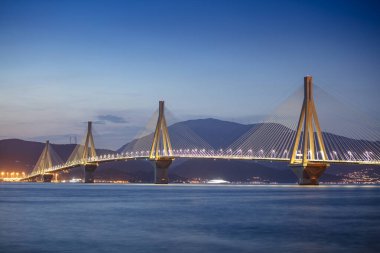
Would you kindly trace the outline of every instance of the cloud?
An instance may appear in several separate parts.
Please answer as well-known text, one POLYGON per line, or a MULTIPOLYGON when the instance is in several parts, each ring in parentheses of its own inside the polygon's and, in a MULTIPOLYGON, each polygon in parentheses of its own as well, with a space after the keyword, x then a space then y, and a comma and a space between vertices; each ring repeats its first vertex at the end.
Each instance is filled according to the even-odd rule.
POLYGON ((127 123, 127 121, 123 118, 118 116, 107 114, 109 115, 100 115, 99 114, 98 119, 100 122, 104 122, 119 123, 127 123))

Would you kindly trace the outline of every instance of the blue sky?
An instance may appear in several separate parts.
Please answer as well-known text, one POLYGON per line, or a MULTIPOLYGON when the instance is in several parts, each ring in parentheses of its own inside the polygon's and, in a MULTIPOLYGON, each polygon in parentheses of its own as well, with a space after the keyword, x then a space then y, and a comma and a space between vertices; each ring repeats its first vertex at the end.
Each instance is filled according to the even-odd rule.
POLYGON ((0 1, 0 6, 0 138, 19 138, 42 141, 48 138, 61 143, 69 142, 68 135, 82 135, 85 127, 84 121, 90 120, 102 122, 96 128, 106 141, 104 147, 117 148, 131 139, 146 122, 158 105, 158 100, 164 99, 168 107, 182 119, 212 117, 250 122, 258 116, 268 113, 285 97, 302 85, 304 75, 312 74, 317 85, 357 105, 359 109, 375 117, 379 116, 380 22, 380 5, 374 1, 161 1, 19 1, 0 1))

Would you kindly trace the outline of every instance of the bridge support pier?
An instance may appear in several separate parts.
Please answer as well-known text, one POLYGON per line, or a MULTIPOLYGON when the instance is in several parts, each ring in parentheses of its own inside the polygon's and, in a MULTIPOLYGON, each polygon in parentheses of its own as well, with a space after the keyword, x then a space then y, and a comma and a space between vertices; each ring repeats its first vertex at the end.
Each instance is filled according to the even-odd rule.
POLYGON ((53 178, 53 174, 44 174, 41 176, 42 182, 49 182, 50 183, 51 182, 53 178))
POLYGON ((169 180, 168 175, 168 169, 172 162, 172 159, 162 159, 154 161, 155 163, 155 179, 154 183, 157 184, 168 184, 169 180))
POLYGON ((301 185, 319 185, 319 179, 320 177, 324 172, 328 166, 328 164, 320 163, 311 163, 309 162, 305 167, 301 164, 297 165, 295 164, 291 165, 292 171, 294 172, 298 179, 298 184, 301 185))
POLYGON ((88 164, 84 166, 84 183, 94 183, 94 175, 95 171, 98 166, 97 164, 88 164))
POLYGON ((35 177, 29 179, 28 182, 38 182, 49 183, 51 182, 53 178, 53 174, 41 174, 43 175, 39 175, 35 177))

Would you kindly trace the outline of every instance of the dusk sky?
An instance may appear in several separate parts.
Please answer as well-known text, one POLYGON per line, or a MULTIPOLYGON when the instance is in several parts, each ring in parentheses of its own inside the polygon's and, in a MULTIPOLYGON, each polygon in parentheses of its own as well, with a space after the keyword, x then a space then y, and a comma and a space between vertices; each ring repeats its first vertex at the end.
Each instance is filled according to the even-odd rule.
POLYGON ((53 142, 68 143, 68 135, 83 135, 86 126, 83 122, 90 120, 100 123, 95 126, 98 133, 108 140, 105 146, 116 149, 133 138, 157 108, 159 100, 163 99, 172 112, 182 119, 213 117, 241 122, 253 122, 256 117, 268 113, 285 98, 302 85, 304 75, 312 74, 316 84, 326 91, 337 95, 375 118, 380 114, 379 100, 380 90, 380 4, 376 1, 169 1, 8 1, 0 0, 0 139, 17 138, 42 141, 50 138, 53 142))

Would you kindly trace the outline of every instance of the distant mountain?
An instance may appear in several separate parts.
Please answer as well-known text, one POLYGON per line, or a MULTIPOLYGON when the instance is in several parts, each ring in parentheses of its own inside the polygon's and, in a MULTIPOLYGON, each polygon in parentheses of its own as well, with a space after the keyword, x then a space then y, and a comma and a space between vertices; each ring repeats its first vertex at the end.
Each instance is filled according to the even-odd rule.
MULTIPOLYGON (((256 138, 261 143, 254 142, 258 147, 251 147, 255 150, 261 149, 267 152, 267 157, 274 146, 279 147, 284 147, 284 141, 288 146, 292 143, 284 137, 295 135, 295 131, 283 125, 276 123, 242 124, 209 118, 205 119, 190 120, 176 123, 168 127, 169 134, 174 149, 179 148, 175 145, 181 145, 181 149, 184 141, 187 145, 191 145, 191 141, 196 147, 195 141, 203 140, 214 150, 230 148, 235 149, 230 146, 247 132, 252 133, 259 129, 259 136, 266 136, 267 142, 262 138, 256 138), (198 140, 191 140, 192 139, 196 134, 198 140), (195 134, 192 136, 190 131, 195 134)), ((380 150, 380 142, 373 142, 365 140, 358 140, 330 133, 323 132, 323 137, 325 141, 325 145, 330 151, 334 150, 338 151, 341 159, 344 154, 345 159, 349 159, 349 152, 356 155, 360 154, 363 160, 363 146, 373 150, 380 150)), ((153 134, 151 134, 134 140, 122 146, 116 152, 133 151, 143 146, 145 150, 149 150, 153 138, 153 134)))
MULTIPOLYGON (((45 146, 45 143, 36 142, 17 139, 5 139, 0 141, 0 170, 9 171, 15 170, 31 172, 45 146)), ((76 145, 74 144, 51 144, 54 151, 58 154, 62 161, 66 161, 74 149, 76 145)), ((97 154, 102 154, 115 153, 114 151, 108 150, 101 149, 97 150, 97 154)))
MULTIPOLYGON (((13 171, 30 173, 33 169, 46 143, 44 143, 14 139, 6 139, 4 140, 0 140, 0 171, 5 172, 11 172, 13 171)), ((119 179, 128 180, 134 182, 149 182, 153 180, 153 168, 150 162, 142 161, 129 161, 127 162, 113 162, 101 164, 97 170, 96 174, 96 178, 101 179, 119 179)), ((66 161, 76 146, 75 144, 52 144, 52 147, 62 160, 66 161)), ((83 168, 74 168, 68 173, 61 173, 61 178, 82 177, 83 175, 83 168)), ((97 149, 97 154, 102 154, 117 153, 111 150, 97 149)))
MULTIPOLYGON (((260 124, 242 124, 209 118, 206 119, 190 120, 178 123, 187 126, 203 139, 215 149, 218 149, 227 147, 231 144, 237 139, 249 130, 254 127, 260 124)), ((176 124, 170 127, 176 127, 176 124)))
MULTIPOLYGON (((7 139, 3 140, 0 140, 0 169, 5 171, 10 170, 8 171, 16 170, 31 171, 36 163, 45 145, 44 143, 30 141, 26 141, 17 139, 7 139)), ((76 145, 71 144, 66 145, 53 145, 53 147, 60 155, 62 159, 67 159, 70 154, 76 145)))
MULTIPOLYGON (((176 129, 180 129, 184 126, 190 129, 197 135, 209 144, 215 149, 225 148, 234 142, 238 138, 252 128, 260 124, 250 124, 246 125, 237 123, 219 120, 217 119, 208 118, 204 119, 190 120, 176 123, 168 127, 169 132, 176 132, 176 129)), ((133 146, 138 140, 134 140, 124 145, 116 151, 121 152, 125 150, 129 146, 133 146)), ((141 138, 153 138, 150 134, 149 136, 141 138)))

